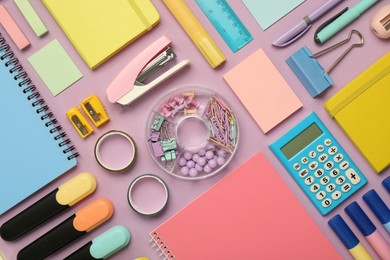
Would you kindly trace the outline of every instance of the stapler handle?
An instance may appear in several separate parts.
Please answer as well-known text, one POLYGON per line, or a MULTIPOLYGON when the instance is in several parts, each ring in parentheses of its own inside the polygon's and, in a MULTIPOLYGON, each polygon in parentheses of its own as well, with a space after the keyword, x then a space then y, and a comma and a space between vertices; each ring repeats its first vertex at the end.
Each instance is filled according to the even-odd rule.
POLYGON ((136 79, 141 71, 156 55, 167 47, 171 44, 171 40, 164 35, 145 49, 126 65, 124 69, 120 72, 107 89, 106 92, 108 99, 111 103, 115 103, 133 88, 135 84, 136 79))
POLYGON ((151 82, 145 85, 134 85, 132 89, 125 95, 121 98, 117 100, 117 104, 118 103, 122 105, 128 105, 134 101, 138 98, 145 94, 156 86, 158 85, 188 65, 189 65, 190 61, 188 60, 184 60, 179 63, 158 77, 151 82))

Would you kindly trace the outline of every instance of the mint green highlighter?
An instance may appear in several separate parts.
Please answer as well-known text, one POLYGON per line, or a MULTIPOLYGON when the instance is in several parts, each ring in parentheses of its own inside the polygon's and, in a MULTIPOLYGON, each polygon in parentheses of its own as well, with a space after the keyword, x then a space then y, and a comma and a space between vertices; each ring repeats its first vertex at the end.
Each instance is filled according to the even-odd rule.
POLYGON ((355 164, 322 122, 313 111, 310 115, 272 144, 269 147, 282 163, 300 187, 322 215, 326 215, 360 188, 367 183, 367 180, 355 164))
POLYGON ((130 240, 130 233, 127 227, 120 225, 116 225, 106 231, 98 236, 88 243, 64 259, 69 260, 88 260, 107 259, 114 254, 119 251, 123 248, 127 246, 130 240))

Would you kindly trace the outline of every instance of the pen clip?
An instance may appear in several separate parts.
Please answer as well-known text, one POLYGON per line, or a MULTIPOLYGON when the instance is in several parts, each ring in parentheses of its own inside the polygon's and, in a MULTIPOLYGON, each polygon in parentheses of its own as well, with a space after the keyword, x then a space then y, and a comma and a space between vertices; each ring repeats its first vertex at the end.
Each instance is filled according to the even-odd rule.
POLYGON ((340 12, 326 21, 318 27, 319 28, 315 31, 314 38, 315 43, 320 44, 322 43, 320 41, 317 37, 318 33, 321 31, 330 24, 337 19, 346 12, 348 11, 349 7, 347 7, 340 12))

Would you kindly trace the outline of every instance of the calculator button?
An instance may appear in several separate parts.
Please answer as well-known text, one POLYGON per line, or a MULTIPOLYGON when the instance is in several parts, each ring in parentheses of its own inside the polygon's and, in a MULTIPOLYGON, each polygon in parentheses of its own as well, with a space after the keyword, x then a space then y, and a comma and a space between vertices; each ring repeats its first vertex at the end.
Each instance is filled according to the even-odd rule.
POLYGON ((334 161, 338 163, 342 161, 344 157, 343 156, 341 153, 338 153, 338 154, 334 156, 334 161))
POLYGON ((340 172, 339 169, 335 168, 336 169, 332 169, 330 172, 331 177, 337 177, 338 176, 340 172))
POLYGON ((332 143, 333 142, 329 139, 325 139, 324 143, 326 146, 330 146, 332 143))
POLYGON ((336 183, 339 185, 343 184, 345 181, 345 177, 341 176, 340 176, 336 179, 336 183))
POLYGON ((347 183, 342 186, 342 191, 344 192, 348 192, 351 188, 351 184, 347 183))
POLYGON ((360 178, 360 177, 356 172, 354 169, 351 168, 347 170, 345 174, 348 179, 351 183, 355 185, 359 183, 361 179, 360 178))
POLYGON ((336 188, 335 184, 332 183, 330 184, 326 187, 326 191, 329 192, 333 192, 336 188))
POLYGON ((317 169, 314 174, 315 176, 315 177, 319 178, 320 177, 324 174, 324 170, 320 168, 321 169, 317 169))
POLYGON ((320 163, 321 162, 322 163, 326 161, 328 158, 327 154, 321 154, 318 159, 320 163))
POLYGON ((317 161, 313 161, 313 162, 309 164, 310 171, 311 170, 315 170, 318 166, 318 162, 317 161))
POLYGON ((314 178, 311 176, 307 177, 305 180, 305 184, 308 185, 312 184, 314 182, 314 178))
POLYGON ((329 161, 325 163, 324 167, 326 170, 330 170, 332 167, 333 169, 334 163, 331 161, 329 161))
POLYGON ((324 176, 320 181, 321 184, 324 185, 328 184, 330 180, 330 178, 326 176, 324 176))
POLYGON ((298 169, 299 171, 301 167, 299 163, 295 163, 293 166, 294 169, 298 171, 298 169))
POLYGON ((301 162, 303 164, 307 164, 308 162, 308 158, 306 157, 302 157, 301 162))
POLYGON ((316 152, 314 151, 310 151, 309 154, 310 159, 311 158, 315 158, 316 156, 316 152))
POLYGON ((333 146, 328 149, 328 154, 332 155, 336 154, 338 150, 336 146, 333 146))
POLYGON ((332 200, 328 198, 322 201, 322 206, 325 207, 325 208, 330 206, 332 202, 332 200))
POLYGON ((325 198, 326 197, 326 193, 323 191, 321 191, 317 193, 316 196, 317 200, 321 200, 325 198))
POLYGON ((324 150, 324 146, 322 145, 318 145, 316 148, 318 152, 323 152, 324 150))
POLYGON ((331 194, 333 195, 331 195, 333 200, 338 200, 341 196, 342 195, 340 191, 336 191, 331 194))
POLYGON ((308 174, 309 173, 307 169, 303 169, 299 172, 299 176, 302 178, 306 177, 308 174))
POLYGON ((317 184, 314 184, 310 187, 310 191, 314 193, 315 192, 317 192, 320 188, 321 187, 317 184))
POLYGON ((349 162, 348 161, 344 161, 340 163, 340 169, 345 170, 349 167, 349 162))

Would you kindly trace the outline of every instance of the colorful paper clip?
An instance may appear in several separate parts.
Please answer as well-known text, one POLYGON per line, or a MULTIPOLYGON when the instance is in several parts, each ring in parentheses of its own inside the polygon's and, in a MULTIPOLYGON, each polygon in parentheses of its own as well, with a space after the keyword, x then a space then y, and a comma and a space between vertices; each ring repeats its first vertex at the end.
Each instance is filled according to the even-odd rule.
POLYGON ((364 39, 362 35, 359 31, 355 30, 351 30, 349 34, 348 38, 325 49, 321 51, 314 54, 313 55, 306 45, 297 51, 286 60, 287 63, 301 82, 311 95, 313 98, 320 94, 332 85, 333 81, 328 74, 332 71, 351 50, 356 47, 362 47, 364 43, 364 39), (360 38, 360 42, 350 45, 348 49, 326 70, 319 63, 316 58, 321 56, 345 44, 351 40, 353 34, 355 34, 360 38))
POLYGON ((93 132, 93 128, 92 127, 85 117, 83 116, 78 108, 79 107, 74 107, 65 113, 67 117, 75 128, 82 138, 84 138, 88 136, 93 132))
POLYGON ((97 128, 103 124, 109 120, 109 117, 103 105, 97 95, 94 94, 87 98, 83 101, 81 102, 81 106, 84 112, 94 124, 97 128))
POLYGON ((190 64, 190 60, 184 60, 179 63, 146 85, 144 81, 171 61, 176 58, 176 56, 169 46, 172 41, 165 36, 163 36, 145 49, 130 62, 126 66, 117 76, 108 88, 106 92, 108 98, 111 103, 118 103, 121 105, 129 105, 137 99, 174 74, 190 64))

